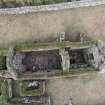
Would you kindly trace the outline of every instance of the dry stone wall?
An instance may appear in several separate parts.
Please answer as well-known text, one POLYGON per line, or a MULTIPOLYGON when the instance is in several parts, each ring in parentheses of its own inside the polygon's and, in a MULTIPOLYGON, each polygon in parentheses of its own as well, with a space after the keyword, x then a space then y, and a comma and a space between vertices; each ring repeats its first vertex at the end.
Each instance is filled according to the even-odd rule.
POLYGON ((85 1, 78 1, 70 2, 55 4, 48 5, 34 6, 27 6, 23 7, 13 8, 0 9, 0 15, 5 14, 3 15, 10 14, 23 14, 35 12, 48 11, 63 10, 64 9, 77 8, 82 7, 93 6, 105 4, 105 0, 89 0, 85 1))

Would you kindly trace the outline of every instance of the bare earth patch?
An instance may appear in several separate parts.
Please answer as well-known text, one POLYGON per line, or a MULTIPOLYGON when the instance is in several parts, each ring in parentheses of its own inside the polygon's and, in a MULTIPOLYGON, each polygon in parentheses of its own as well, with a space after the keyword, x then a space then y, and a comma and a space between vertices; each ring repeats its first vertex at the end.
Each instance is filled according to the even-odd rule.
POLYGON ((68 103, 70 97, 71 97, 74 104, 75 105, 105 105, 105 74, 101 75, 103 74, 96 74, 98 75, 94 74, 96 75, 90 75, 84 76, 73 78, 67 78, 57 79, 53 79, 49 80, 47 86, 48 92, 51 96, 53 105, 63 105, 68 103))

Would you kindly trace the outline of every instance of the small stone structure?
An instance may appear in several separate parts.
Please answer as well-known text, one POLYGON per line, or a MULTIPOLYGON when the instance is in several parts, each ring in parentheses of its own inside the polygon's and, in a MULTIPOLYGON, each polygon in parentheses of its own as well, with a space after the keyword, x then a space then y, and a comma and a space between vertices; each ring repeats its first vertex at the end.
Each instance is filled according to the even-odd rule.
POLYGON ((61 48, 60 53, 62 60, 62 65, 63 71, 69 71, 70 67, 70 59, 69 55, 67 51, 64 50, 66 49, 62 49, 61 48))
POLYGON ((103 41, 99 40, 97 44, 100 54, 100 56, 98 58, 100 61, 99 65, 100 73, 105 73, 105 43, 103 41))
POLYGON ((100 59, 100 55, 98 47, 96 45, 92 45, 91 47, 85 50, 85 52, 87 55, 88 59, 88 63, 95 68, 98 68, 99 66, 100 59))
MULTIPOLYGON (((12 79, 8 79, 8 93, 9 99, 11 102, 15 102, 19 101, 17 102, 28 103, 34 103, 32 102, 37 103, 48 103, 48 105, 51 105, 50 100, 50 96, 46 95, 45 94, 45 89, 43 89, 44 91, 43 90, 43 95, 37 96, 21 96, 15 97, 13 91, 13 81, 16 81, 12 79)), ((45 81, 46 80, 37 80, 35 81, 43 82, 44 83, 42 86, 42 88, 46 88, 44 87, 46 86, 43 87, 44 84, 45 85, 45 81)))
POLYGON ((60 32, 58 33, 57 42, 61 42, 65 41, 65 32, 60 32))
POLYGON ((82 42, 86 41, 90 41, 92 39, 90 37, 84 34, 80 34, 79 37, 79 41, 82 42))

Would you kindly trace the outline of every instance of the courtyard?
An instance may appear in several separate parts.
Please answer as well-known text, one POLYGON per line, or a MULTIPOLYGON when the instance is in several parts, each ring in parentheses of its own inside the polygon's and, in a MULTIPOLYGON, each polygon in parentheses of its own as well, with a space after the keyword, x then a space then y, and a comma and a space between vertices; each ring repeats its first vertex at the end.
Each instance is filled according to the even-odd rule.
POLYGON ((43 51, 34 51, 26 52, 24 53, 25 57, 23 60, 23 66, 24 64, 26 66, 26 70, 29 71, 37 72, 38 71, 43 72, 47 71, 50 72, 54 70, 57 70, 58 71, 62 69, 61 64, 61 58, 59 54, 59 50, 47 50, 43 51))

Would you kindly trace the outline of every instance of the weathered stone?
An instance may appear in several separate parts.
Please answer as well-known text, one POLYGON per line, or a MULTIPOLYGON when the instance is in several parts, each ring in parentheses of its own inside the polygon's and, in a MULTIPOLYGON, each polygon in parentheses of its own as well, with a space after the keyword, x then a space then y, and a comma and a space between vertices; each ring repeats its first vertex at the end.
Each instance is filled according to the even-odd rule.
POLYGON ((103 41, 99 40, 98 39, 97 45, 101 53, 105 55, 105 43, 103 41))
POLYGON ((19 72, 24 72, 26 69, 24 65, 22 64, 22 60, 24 57, 24 55, 20 53, 16 53, 16 55, 14 57, 13 62, 13 66, 16 71, 16 72, 21 73, 19 72))
POLYGON ((17 76, 17 74, 15 70, 14 71, 13 62, 15 52, 14 47, 10 47, 7 53, 6 62, 7 68, 10 73, 15 80, 17 76))
POLYGON ((13 97, 12 88, 12 79, 9 79, 7 80, 8 84, 8 95, 10 99, 13 97))
POLYGON ((61 48, 60 53, 62 60, 62 65, 63 71, 69 71, 70 67, 70 60, 68 52, 63 49, 62 50, 61 48))

